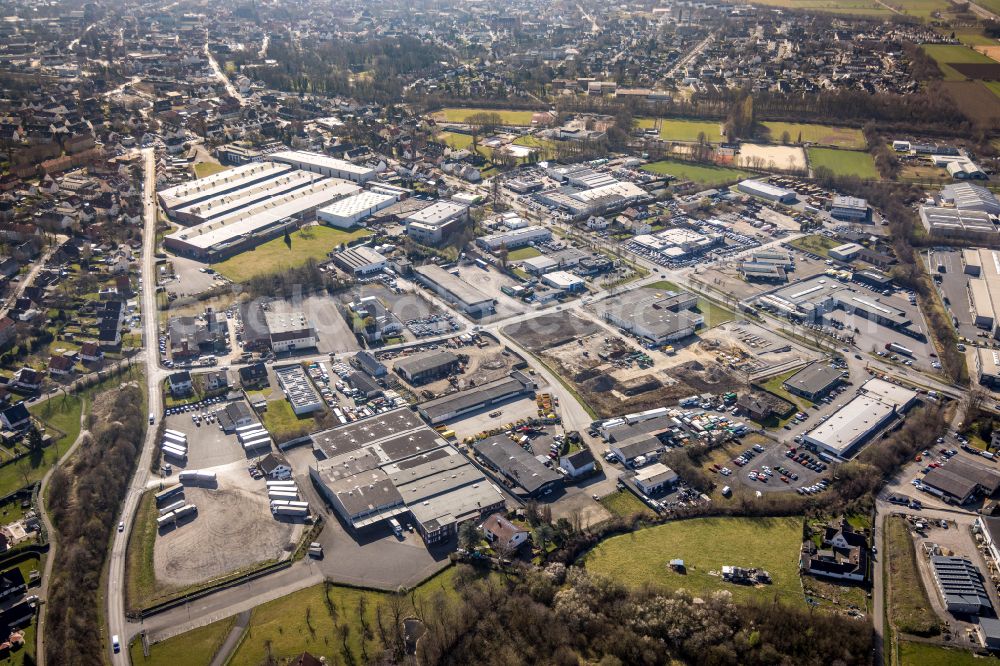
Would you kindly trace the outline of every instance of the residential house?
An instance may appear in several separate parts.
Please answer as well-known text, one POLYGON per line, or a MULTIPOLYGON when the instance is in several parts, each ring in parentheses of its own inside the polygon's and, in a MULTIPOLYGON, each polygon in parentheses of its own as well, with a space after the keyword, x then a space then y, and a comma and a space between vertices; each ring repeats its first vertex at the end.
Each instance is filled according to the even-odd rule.
POLYGON ((188 396, 193 393, 193 384, 191 374, 187 371, 179 371, 171 374, 168 379, 171 395, 176 398, 188 396))
POLYGON ((15 566, 11 569, 0 574, 0 600, 5 600, 11 598, 16 598, 25 593, 27 586, 21 569, 15 566))
POLYGON ((23 367, 16 371, 9 385, 12 389, 28 392, 35 392, 40 388, 43 377, 41 373, 29 367, 23 367))
POLYGON ((509 552, 513 552, 520 548, 528 539, 529 535, 528 531, 514 524, 498 512, 488 517, 482 525, 482 530, 487 541, 497 547, 505 548, 509 552))
POLYGON ((102 361, 104 357, 103 352, 95 342, 88 341, 81 344, 80 351, 80 356, 81 360, 87 363, 96 363, 102 361))
POLYGON ((229 388, 230 384, 227 370, 217 370, 205 374, 206 388, 207 391, 220 391, 229 388))
POLYGON ((74 363, 72 359, 66 356, 60 355, 53 355, 48 362, 48 371, 50 376, 55 377, 64 377, 73 374, 74 370, 74 363))
POLYGON ((867 577, 868 561, 868 543, 865 534, 856 531, 844 518, 841 523, 827 526, 822 541, 823 548, 817 549, 813 546, 803 567, 806 572, 816 576, 854 581, 863 581, 867 577))
POLYGON ((591 452, 587 447, 568 455, 562 456, 560 460, 560 467, 565 470, 571 478, 576 478, 595 471, 596 462, 591 452))
POLYGON ((259 387, 268 384, 268 375, 266 366, 263 362, 260 362, 245 366, 239 369, 240 384, 245 389, 250 389, 259 387))
POLYGON ((258 463, 259 468, 269 480, 285 480, 291 478, 292 469, 286 459, 279 454, 270 453, 258 463))
POLYGON ((1 411, 0 412, 0 421, 6 430, 19 430, 27 426, 31 421, 31 416, 23 402, 19 402, 1 411))

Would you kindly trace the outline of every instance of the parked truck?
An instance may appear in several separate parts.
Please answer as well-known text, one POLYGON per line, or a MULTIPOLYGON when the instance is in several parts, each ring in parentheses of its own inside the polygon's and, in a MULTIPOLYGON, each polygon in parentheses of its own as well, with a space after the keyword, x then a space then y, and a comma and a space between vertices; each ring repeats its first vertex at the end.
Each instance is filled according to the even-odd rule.
POLYGON ((184 487, 178 483, 156 493, 155 500, 158 505, 183 492, 184 487))
POLYGON ((272 512, 276 515, 284 515, 304 518, 309 516, 309 511, 308 507, 280 506, 272 508, 272 512))
POLYGON ((914 352, 910 349, 904 346, 897 343, 887 343, 884 348, 889 351, 911 357, 914 356, 914 352))
POLYGON ((174 502, 164 507, 159 510, 159 515, 163 516, 173 512, 182 507, 187 503, 183 499, 174 502))

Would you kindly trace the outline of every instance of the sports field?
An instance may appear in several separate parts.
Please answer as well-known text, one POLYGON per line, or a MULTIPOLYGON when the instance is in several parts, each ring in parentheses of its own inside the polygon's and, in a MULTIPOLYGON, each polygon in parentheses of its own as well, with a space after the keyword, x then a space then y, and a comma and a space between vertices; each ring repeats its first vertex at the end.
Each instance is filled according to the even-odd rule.
POLYGON ((807 151, 811 168, 824 167, 828 168, 837 176, 856 176, 863 179, 877 179, 879 175, 871 155, 865 152, 819 148, 809 148, 807 151))
POLYGON ((698 141, 699 135, 704 134, 706 141, 716 143, 722 141, 721 126, 718 121, 710 121, 679 119, 667 119, 641 118, 636 121, 638 127, 645 129, 655 127, 658 119, 660 124, 659 138, 670 141, 694 142, 698 141))
POLYGON ((515 126, 531 126, 535 111, 508 110, 473 108, 445 108, 433 114, 435 118, 454 123, 463 123, 471 116, 480 113, 495 113, 499 115, 503 123, 515 126))
POLYGON ((642 170, 661 175, 671 175, 680 180, 689 180, 703 186, 713 187, 731 183, 750 177, 749 173, 741 170, 710 165, 702 165, 673 160, 663 160, 642 166, 642 170))
POLYGON ((965 46, 944 44, 926 44, 921 47, 925 53, 935 60, 944 75, 944 80, 965 81, 967 77, 957 70, 949 65, 968 63, 996 64, 996 62, 985 55, 965 46))
POLYGON ((304 265, 310 258, 319 261, 325 258, 328 252, 336 248, 343 243, 348 243, 361 237, 368 236, 371 232, 365 229, 346 231, 324 226, 310 226, 290 234, 291 243, 287 245, 283 236, 271 240, 253 249, 240 254, 215 265, 216 271, 234 282, 244 282, 256 276, 272 274, 288 268, 292 268, 304 265))
POLYGON ((840 127, 817 124, 774 122, 768 121, 761 124, 769 130, 769 137, 772 144, 781 142, 783 134, 787 132, 792 143, 805 142, 841 148, 856 149, 864 149, 866 144, 861 129, 840 127))
POLYGON ((650 583, 670 590, 683 588, 697 595, 724 589, 731 592, 736 599, 770 599, 776 596, 789 604, 805 604, 799 577, 798 561, 802 540, 802 518, 796 517, 776 518, 708 518, 677 521, 610 538, 599 544, 585 559, 585 566, 589 571, 603 575, 633 587, 638 587, 650 583), (720 571, 724 565, 764 568, 772 575, 772 585, 749 587, 731 584, 722 580, 720 571), (687 571, 683 574, 672 571, 668 565, 673 558, 683 559, 687 571))
POLYGON ((472 141, 472 135, 450 132, 442 132, 435 138, 445 143, 450 147, 454 149, 471 149, 472 141))

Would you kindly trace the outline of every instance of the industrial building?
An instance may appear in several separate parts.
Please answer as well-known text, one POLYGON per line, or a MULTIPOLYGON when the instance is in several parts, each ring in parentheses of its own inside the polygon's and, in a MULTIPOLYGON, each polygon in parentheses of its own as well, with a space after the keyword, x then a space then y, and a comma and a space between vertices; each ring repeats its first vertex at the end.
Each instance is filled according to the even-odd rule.
POLYGON ((995 334, 999 330, 997 318, 1000 311, 1000 252, 988 249, 965 249, 962 254, 965 267, 964 273, 974 276, 968 280, 968 292, 973 322, 976 326, 995 334))
POLYGON ((315 329, 302 312, 281 313, 268 311, 264 315, 269 337, 270 348, 274 353, 278 353, 315 348, 317 343, 317 335, 315 329))
POLYGON ((796 193, 792 190, 776 186, 769 183, 757 180, 748 179, 740 182, 737 186, 738 191, 756 197, 762 198, 771 201, 789 204, 794 203, 797 199, 796 193))
POLYGON ((804 435, 804 441, 841 458, 846 458, 852 455, 858 448, 909 408, 916 399, 916 392, 879 379, 871 379, 860 388, 857 396, 835 412, 824 422, 804 435))
POLYGON ((869 217, 869 208, 866 200, 862 198, 838 195, 833 197, 831 204, 830 213, 831 217, 839 220, 861 222, 867 221, 869 217))
POLYGON ((291 165, 296 168, 325 176, 347 180, 359 183, 364 183, 376 177, 377 171, 373 168, 359 165, 318 153, 303 151, 278 151, 267 156, 270 160, 291 165))
POLYGON ((642 468, 638 470, 632 479, 638 489, 646 495, 652 495, 674 486, 679 479, 678 473, 662 463, 658 462, 642 468))
POLYGON ((704 316, 692 310, 697 304, 697 296, 684 292, 651 292, 637 289, 626 293, 617 298, 604 303, 601 315, 603 319, 644 340, 654 346, 659 346, 671 341, 693 335, 698 327, 704 324, 704 316))
POLYGON ((755 281, 781 283, 787 281, 787 274, 785 269, 778 265, 767 263, 762 263, 750 261, 740 261, 738 267, 739 273, 748 281, 755 281))
POLYGON ((462 311, 471 316, 483 316, 494 312, 495 300, 448 271, 434 264, 414 268, 413 273, 416 280, 436 293, 462 311))
POLYGON ((932 572, 938 594, 948 611, 954 614, 967 615, 992 614, 993 607, 979 570, 968 558, 949 556, 932 556, 930 560, 932 572))
POLYGON ((586 290, 586 284, 583 279, 566 271, 554 271, 549 273, 544 274, 541 279, 542 283, 550 287, 569 293, 577 293, 586 290))
POLYGON ((978 495, 990 498, 1000 487, 1000 474, 981 465, 958 458, 954 458, 946 464, 930 470, 921 480, 922 488, 931 493, 958 504, 964 504, 978 495))
POLYGON ((1000 353, 996 350, 988 348, 976 347, 976 370, 979 383, 987 387, 994 388, 1000 388, 1000 353))
POLYGON ((494 233, 476 239, 476 245, 490 252, 495 252, 504 247, 509 250, 513 250, 534 244, 551 240, 552 234, 548 228, 534 225, 494 233))
POLYGON ((321 209, 317 213, 317 220, 335 228, 346 229, 356 226, 375 213, 395 203, 398 199, 395 195, 374 191, 366 190, 345 198, 321 209))
POLYGON ((164 246, 173 252, 202 261, 218 261, 256 246, 312 220, 318 209, 358 191, 358 186, 343 180, 315 178, 310 178, 306 186, 258 202, 188 228, 183 228, 165 237, 164 246))
POLYGON ((513 398, 529 394, 535 390, 535 384, 528 376, 519 371, 513 371, 509 377, 443 396, 418 405, 418 411, 423 418, 433 425, 451 420, 467 414, 500 404, 513 398))
POLYGON ((412 385, 419 385, 448 375, 457 370, 460 364, 459 359, 455 354, 444 350, 431 350, 400 359, 394 365, 393 369, 401 377, 412 385))
POLYGON ((940 192, 940 198, 943 203, 960 210, 971 210, 985 212, 992 215, 1000 215, 1000 202, 991 191, 981 186, 970 183, 964 182, 946 185, 940 192))
POLYGON ((919 211, 919 216, 930 237, 934 239, 989 243, 997 242, 1000 238, 997 227, 988 213, 980 210, 963 210, 955 208, 928 206, 920 206, 919 211))
POLYGON ((459 453, 435 432, 426 426, 408 409, 403 408, 313 435, 313 446, 319 461, 309 468, 310 477, 325 499, 352 530, 360 531, 393 518, 411 517, 415 527, 427 544, 449 540, 463 521, 477 521, 494 512, 505 510, 505 500, 499 490, 459 453))
POLYGON ((234 193, 263 181, 269 181, 279 175, 291 172, 290 166, 269 162, 257 162, 218 172, 207 177, 193 180, 159 191, 157 196, 161 206, 168 215, 173 217, 176 209, 194 205, 221 196, 234 193))
POLYGON ((640 187, 630 182, 618 180, 608 174, 594 171, 588 167, 574 165, 567 167, 556 167, 548 172, 553 173, 559 169, 568 169, 567 173, 552 177, 567 185, 533 194, 534 198, 544 205, 557 207, 577 218, 619 210, 636 203, 649 199, 650 195, 640 187))
POLYGON ((782 385, 785 390, 814 402, 826 395, 842 381, 841 371, 825 363, 819 362, 814 362, 797 372, 786 380, 782 385))
POLYGON ((680 228, 671 228, 652 234, 638 234, 628 243, 637 249, 658 254, 668 260, 682 260, 692 255, 704 252, 724 242, 724 235, 717 233, 702 233, 688 229, 680 228))
POLYGON ((471 446, 478 458, 489 468, 502 475, 506 479, 514 493, 526 497, 539 497, 550 492, 560 484, 562 479, 561 475, 546 465, 534 455, 510 439, 508 435, 500 434, 476 442, 471 446))
POLYGON ((333 260, 335 264, 346 272, 356 277, 361 277, 380 272, 386 268, 386 258, 371 247, 363 245, 346 249, 333 255, 333 260))
POLYGON ((323 408, 323 401, 300 364, 293 364, 282 366, 276 366, 274 370, 280 387, 296 415, 300 416, 308 414, 323 408))
POLYGON ((818 322, 826 314, 836 309, 840 309, 890 327, 904 328, 910 324, 910 318, 904 311, 883 302, 877 297, 858 292, 846 286, 838 280, 825 276, 817 276, 787 286, 757 298, 757 302, 761 307, 788 317, 818 322))
POLYGON ((863 248, 862 246, 856 243, 846 243, 830 249, 827 251, 830 258, 845 262, 850 262, 856 258, 863 248))
POLYGON ((414 212, 403 219, 407 234, 417 242, 426 245, 435 246, 441 244, 446 237, 461 227, 469 219, 468 206, 451 201, 438 201, 431 205, 414 212))

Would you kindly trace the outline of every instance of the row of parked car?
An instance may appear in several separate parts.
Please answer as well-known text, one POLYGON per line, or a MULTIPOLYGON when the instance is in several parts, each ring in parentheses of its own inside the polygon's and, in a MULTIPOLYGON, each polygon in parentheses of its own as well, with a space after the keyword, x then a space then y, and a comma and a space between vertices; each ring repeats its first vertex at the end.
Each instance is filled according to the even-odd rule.
POLYGON ((793 447, 784 454, 788 458, 812 471, 821 472, 827 470, 827 464, 822 462, 807 452, 799 450, 793 447))
POLYGON ((733 463, 741 467, 747 464, 758 454, 764 452, 764 447, 759 444, 755 444, 752 448, 748 449, 739 456, 733 459, 733 463))

